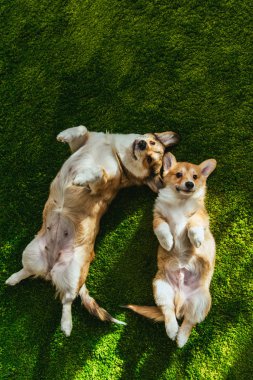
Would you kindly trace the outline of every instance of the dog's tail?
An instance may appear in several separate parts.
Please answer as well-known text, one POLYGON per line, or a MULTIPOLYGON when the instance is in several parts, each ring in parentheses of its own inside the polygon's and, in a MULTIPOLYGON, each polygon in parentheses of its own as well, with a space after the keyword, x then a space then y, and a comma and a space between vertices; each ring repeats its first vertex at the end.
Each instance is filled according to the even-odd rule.
POLYGON ((125 307, 132 310, 137 313, 147 318, 151 319, 155 322, 160 322, 164 321, 164 316, 160 308, 155 306, 145 306, 131 305, 127 305, 123 307, 125 307))
POLYGON ((81 296, 82 303, 84 306, 89 312, 91 314, 103 321, 107 321, 123 325, 126 325, 126 323, 118 320, 114 318, 104 309, 99 306, 95 300, 95 299, 90 296, 85 284, 83 284, 79 292, 80 298, 81 296))

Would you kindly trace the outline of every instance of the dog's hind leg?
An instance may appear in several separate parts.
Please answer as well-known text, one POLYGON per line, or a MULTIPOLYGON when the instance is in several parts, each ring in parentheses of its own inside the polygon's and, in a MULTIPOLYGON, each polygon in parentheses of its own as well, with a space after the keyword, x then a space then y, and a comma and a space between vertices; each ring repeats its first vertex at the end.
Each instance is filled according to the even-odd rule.
POLYGON ((178 324, 176 319, 174 302, 175 294, 173 287, 164 279, 159 278, 155 278, 153 282, 154 295, 157 306, 162 310, 164 316, 166 333, 173 340, 175 340, 178 330, 178 324))
POLYGON ((86 127, 81 125, 80 126, 67 129, 61 132, 57 135, 57 139, 58 141, 68 143, 70 147, 72 153, 76 151, 82 146, 84 145, 87 139, 88 135, 88 131, 86 127))
POLYGON ((70 293, 65 293, 62 299, 62 303, 63 307, 62 310, 61 325, 61 329, 65 334, 66 336, 70 336, 72 329, 72 314, 71 310, 72 306, 72 303, 75 297, 75 295, 73 295, 70 293))
POLYGON ((77 247, 75 248, 70 246, 66 248, 62 247, 62 248, 59 254, 59 258, 53 267, 50 273, 52 280, 61 299, 63 308, 62 307, 61 329, 67 337, 71 334, 72 326, 72 316, 71 311, 72 303, 78 294, 79 286, 79 280, 82 266, 85 259, 85 253, 82 247, 77 247))
POLYGON ((204 320, 209 311, 211 304, 211 298, 210 293, 208 289, 203 287, 200 287, 191 294, 186 300, 184 306, 184 319, 182 325, 180 326, 177 338, 177 343, 179 347, 183 347, 187 342, 191 332, 192 328, 198 323, 204 320))
POLYGON ((26 270, 27 269, 22 268, 21 270, 11 275, 5 282, 6 286, 7 285, 13 286, 17 284, 24 279, 25 279, 31 276, 33 274, 26 270))
POLYGON ((46 249, 44 239, 43 237, 35 237, 27 246, 24 251, 22 259, 23 267, 20 271, 15 273, 8 278, 5 283, 8 285, 15 285, 22 280, 27 278, 31 276, 45 276, 47 271, 47 266, 46 249))
POLYGON ((195 323, 192 321, 186 318, 184 318, 184 319, 181 326, 180 325, 179 331, 177 337, 177 343, 178 347, 182 348, 186 343, 187 342, 193 327, 195 326, 196 322, 195 323))

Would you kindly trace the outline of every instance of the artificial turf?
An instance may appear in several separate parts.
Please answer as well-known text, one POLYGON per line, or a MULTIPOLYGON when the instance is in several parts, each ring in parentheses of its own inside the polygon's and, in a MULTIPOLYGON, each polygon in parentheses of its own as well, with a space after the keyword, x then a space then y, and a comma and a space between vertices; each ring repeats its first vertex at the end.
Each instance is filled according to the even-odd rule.
POLYGON ((251 79, 251 15, 250 0, 182 1, 152 0, 104 0, 68 1, 2 0, 2 72, 1 193, 1 364, 0 379, 96 379, 229 379, 248 380, 252 373, 252 228, 250 221, 252 214, 252 178, 251 79), (40 227, 42 209, 47 198, 49 185, 69 153, 67 147, 56 142, 55 137, 61 130, 84 123, 91 130, 123 133, 173 130, 180 134, 182 142, 172 151, 178 159, 197 163, 212 157, 217 159, 218 167, 209 180, 207 203, 212 228, 217 244, 217 261, 211 288, 213 304, 207 319, 194 330, 187 345, 181 350, 168 339, 163 324, 154 324, 119 307, 127 303, 153 304, 151 281, 156 271, 156 256, 157 242, 152 230, 152 211, 155 195, 147 188, 134 188, 121 191, 102 220, 101 228, 96 245, 96 259, 90 270, 87 287, 99 303, 115 316, 128 323, 124 327, 103 323, 90 316, 77 299, 73 308, 74 327, 70 338, 66 338, 60 330, 61 305, 49 283, 28 279, 11 289, 3 285, 8 276, 21 268, 21 252, 40 227))

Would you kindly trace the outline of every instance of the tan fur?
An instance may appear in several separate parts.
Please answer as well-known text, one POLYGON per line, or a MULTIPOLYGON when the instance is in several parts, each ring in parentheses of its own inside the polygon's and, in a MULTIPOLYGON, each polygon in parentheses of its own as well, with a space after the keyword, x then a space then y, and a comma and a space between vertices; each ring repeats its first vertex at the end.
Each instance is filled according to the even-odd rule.
POLYGON ((194 325, 204 320, 211 307, 211 299, 209 288, 214 268, 215 258, 215 243, 209 228, 209 219, 204 203, 204 198, 206 190, 206 179, 216 166, 216 161, 212 159, 205 161, 200 165, 196 165, 184 162, 177 162, 173 154, 169 153, 164 157, 164 178, 165 188, 160 190, 159 195, 155 203, 153 225, 154 231, 160 243, 158 250, 158 271, 153 282, 154 297, 158 308, 133 305, 127 305, 130 309, 146 317, 159 321, 165 321, 166 332, 171 339, 177 338, 178 347, 182 347, 187 341, 194 325), (176 319, 185 318, 180 328, 176 319), (189 190, 188 186, 193 186, 189 190))
POLYGON ((23 253, 23 269, 13 275, 5 282, 11 286, 30 276, 39 276, 52 281, 62 301, 63 307, 61 326, 66 335, 70 335, 72 327, 71 304, 79 293, 83 304, 88 310, 92 314, 103 320, 121 323, 112 317, 108 312, 101 308, 89 294, 85 284, 90 264, 94 257, 94 249, 95 239, 99 229, 100 219, 119 190, 126 186, 146 184, 157 191, 164 152, 166 147, 177 142, 178 138, 174 132, 163 132, 162 141, 158 140, 159 134, 135 135, 137 134, 119 135, 89 132, 82 125, 62 132, 58 136, 58 140, 69 144, 74 153, 64 164, 50 186, 50 194, 43 211, 43 224, 35 239, 27 246, 23 253))

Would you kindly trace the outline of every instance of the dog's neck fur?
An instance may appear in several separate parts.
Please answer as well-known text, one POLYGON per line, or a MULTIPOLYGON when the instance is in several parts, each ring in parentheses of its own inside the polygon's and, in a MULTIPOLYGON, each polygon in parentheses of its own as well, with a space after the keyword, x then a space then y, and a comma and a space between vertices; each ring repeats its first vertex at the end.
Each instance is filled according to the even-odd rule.
POLYGON ((166 209, 166 215, 174 214, 176 210, 183 212, 184 215, 190 216, 196 213, 199 209, 204 207, 204 201, 206 189, 205 188, 201 188, 194 193, 194 194, 189 197, 183 197, 179 194, 175 193, 175 191, 169 187, 165 187, 165 188, 160 190, 157 200, 157 204, 163 204, 166 209))
POLYGON ((121 170, 122 176, 122 185, 123 187, 129 185, 141 183, 141 181, 128 170, 124 164, 123 164, 119 154, 118 154, 116 150, 114 153, 118 162, 119 166, 121 170))

